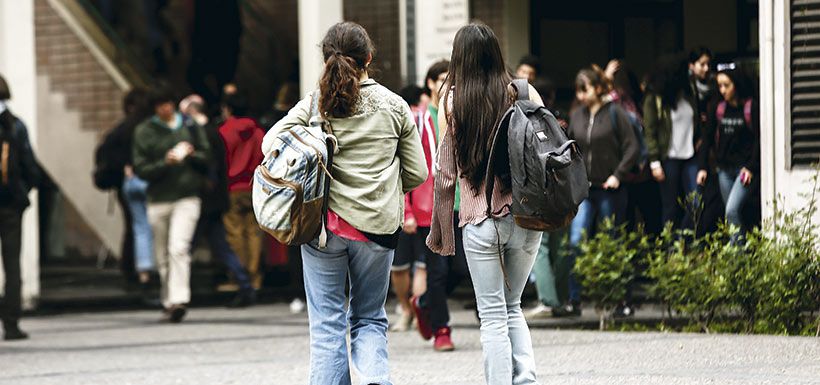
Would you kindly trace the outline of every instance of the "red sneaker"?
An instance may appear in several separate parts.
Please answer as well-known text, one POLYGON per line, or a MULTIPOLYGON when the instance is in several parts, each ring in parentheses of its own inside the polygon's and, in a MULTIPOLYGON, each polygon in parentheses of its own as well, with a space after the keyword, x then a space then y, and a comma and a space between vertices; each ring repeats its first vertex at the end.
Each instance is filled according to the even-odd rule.
POLYGON ((434 350, 440 352, 453 351, 455 348, 452 342, 450 334, 451 334, 451 330, 448 326, 437 330, 435 334, 434 346, 434 350))
POLYGON ((418 296, 415 296, 409 299, 416 317, 417 321, 418 330, 421 336, 425 340, 430 340, 433 336, 433 332, 429 317, 429 312, 425 309, 420 306, 418 296))

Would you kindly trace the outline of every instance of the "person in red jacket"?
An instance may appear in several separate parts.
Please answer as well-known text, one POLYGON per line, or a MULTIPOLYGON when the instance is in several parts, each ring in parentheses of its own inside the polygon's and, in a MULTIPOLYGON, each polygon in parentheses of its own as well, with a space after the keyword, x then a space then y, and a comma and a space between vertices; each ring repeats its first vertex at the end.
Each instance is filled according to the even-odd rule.
POLYGON ((262 243, 262 238, 254 215, 251 194, 251 183, 255 168, 263 161, 263 155, 261 148, 264 132, 253 119, 246 117, 247 105, 243 96, 237 93, 226 96, 222 109, 224 121, 218 132, 225 145, 225 151, 229 197, 229 208, 223 218, 229 244, 238 256, 241 262, 250 275, 252 285, 256 289, 261 288, 262 276, 259 269, 262 243))

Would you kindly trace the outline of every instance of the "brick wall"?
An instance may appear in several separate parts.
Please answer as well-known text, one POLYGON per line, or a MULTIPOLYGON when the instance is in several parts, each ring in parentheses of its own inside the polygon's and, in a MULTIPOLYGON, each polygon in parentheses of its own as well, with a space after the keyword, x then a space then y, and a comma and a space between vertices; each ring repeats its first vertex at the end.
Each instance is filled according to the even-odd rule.
POLYGON ((35 40, 38 75, 47 75, 50 79, 52 89, 65 95, 66 106, 69 110, 78 111, 81 116, 82 129, 101 132, 114 126, 122 116, 121 105, 123 93, 87 48, 51 7, 46 0, 35 0, 35 40))
POLYGON ((375 1, 369 0, 344 0, 344 19, 361 24, 368 32, 376 47, 377 53, 373 64, 377 70, 374 77, 383 85, 396 92, 402 87, 401 72, 401 60, 399 18, 399 0, 391 0, 375 1))

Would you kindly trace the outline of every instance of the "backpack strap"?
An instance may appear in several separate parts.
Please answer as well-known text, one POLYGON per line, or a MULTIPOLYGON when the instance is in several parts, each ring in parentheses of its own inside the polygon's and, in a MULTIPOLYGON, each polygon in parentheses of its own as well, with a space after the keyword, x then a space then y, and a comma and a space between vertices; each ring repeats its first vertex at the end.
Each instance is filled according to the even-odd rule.
POLYGON ((525 79, 515 79, 509 84, 517 91, 517 100, 529 100, 529 82, 525 79))
POLYGON ((727 102, 724 100, 719 103, 716 110, 716 123, 720 124, 720 120, 721 122, 723 118, 724 117, 727 106, 727 102))
POLYGON ((507 150, 505 149, 499 149, 499 138, 503 135, 507 135, 507 132, 514 109, 511 108, 505 113, 496 129, 495 134, 493 138, 489 156, 485 173, 485 194, 487 206, 486 214, 490 219, 494 213, 492 211, 492 200, 495 181, 495 175, 494 170, 495 162, 495 158, 498 151, 507 150))
POLYGON ((752 99, 750 98, 745 101, 744 106, 744 119, 749 129, 751 129, 752 125, 752 99))

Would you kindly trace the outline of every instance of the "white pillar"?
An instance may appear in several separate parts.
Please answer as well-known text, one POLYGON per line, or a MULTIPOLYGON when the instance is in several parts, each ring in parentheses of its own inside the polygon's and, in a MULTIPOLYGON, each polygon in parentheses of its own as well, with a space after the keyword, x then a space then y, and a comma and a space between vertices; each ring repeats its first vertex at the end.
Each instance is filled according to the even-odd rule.
POLYGON ((323 69, 323 61, 320 44, 327 30, 333 25, 343 20, 343 13, 342 0, 298 0, 298 6, 300 81, 300 89, 302 97, 316 89, 323 69))
MULTIPOLYGON (((36 98, 37 83, 35 61, 34 18, 34 1, 0 0, 0 72, 8 82, 12 95, 9 105, 13 112, 26 123, 30 139, 36 151, 37 141, 36 98)), ((23 220, 23 237, 21 257, 23 286, 22 292, 25 308, 31 308, 35 304, 40 292, 39 281, 39 249, 37 203, 36 192, 29 197, 33 204, 26 210, 23 220)))
POLYGON ((505 38, 504 36, 506 51, 504 53, 507 64, 514 69, 519 60, 524 56, 531 53, 530 40, 531 31, 530 16, 530 1, 526 0, 508 0, 504 6, 504 18, 505 38))
POLYGON ((442 59, 450 59, 454 37, 458 30, 469 22, 469 0, 448 0, 442 2, 438 0, 415 0, 416 15, 415 19, 416 45, 416 78, 419 83, 423 83, 429 66, 442 59), (429 12, 433 9, 438 12, 429 12))

